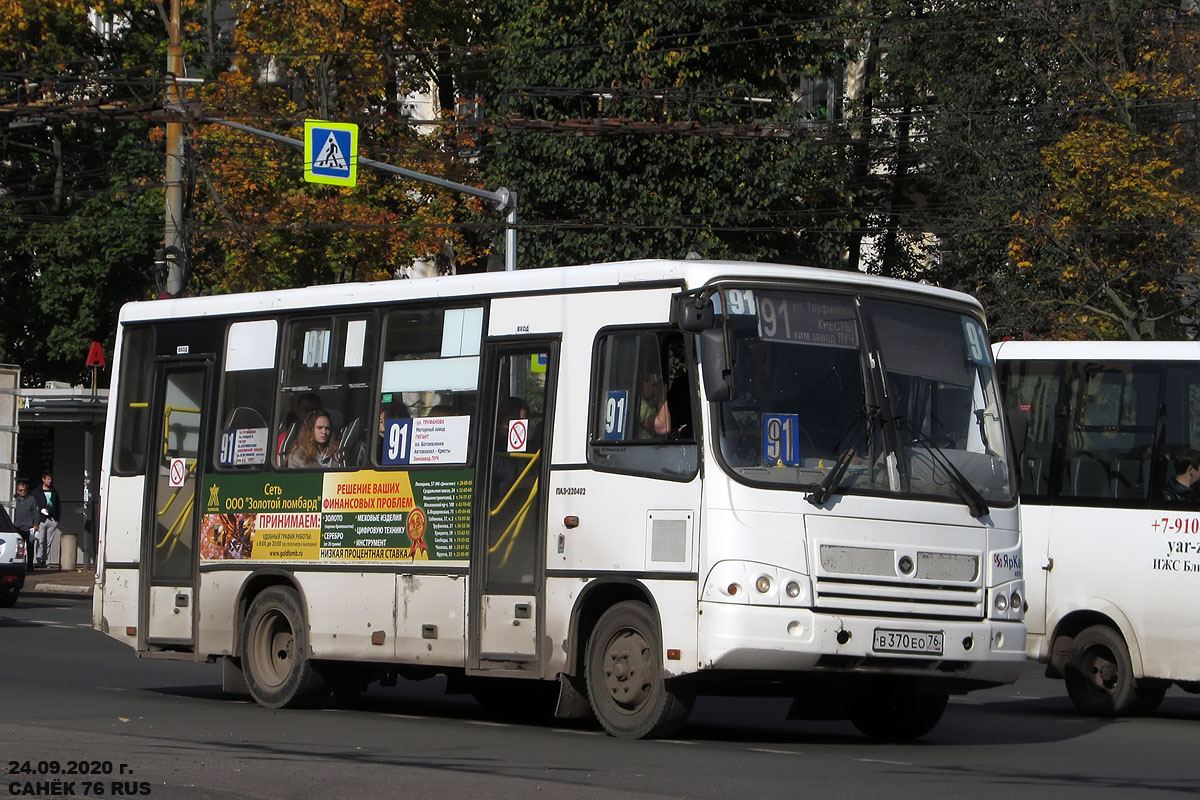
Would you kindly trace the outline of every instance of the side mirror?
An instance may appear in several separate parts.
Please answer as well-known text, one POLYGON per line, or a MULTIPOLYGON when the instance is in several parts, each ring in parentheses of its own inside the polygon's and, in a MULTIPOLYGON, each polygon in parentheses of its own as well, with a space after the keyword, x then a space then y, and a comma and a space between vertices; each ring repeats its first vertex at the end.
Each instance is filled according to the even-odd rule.
POLYGON ((728 401, 732 396, 732 370, 726 358, 724 331, 708 329, 700 332, 701 365, 705 390, 708 400, 714 402, 728 401))
POLYGON ((680 294, 675 297, 675 321, 683 332, 694 333, 700 333, 712 329, 714 325, 714 305, 711 298, 695 294, 680 294))

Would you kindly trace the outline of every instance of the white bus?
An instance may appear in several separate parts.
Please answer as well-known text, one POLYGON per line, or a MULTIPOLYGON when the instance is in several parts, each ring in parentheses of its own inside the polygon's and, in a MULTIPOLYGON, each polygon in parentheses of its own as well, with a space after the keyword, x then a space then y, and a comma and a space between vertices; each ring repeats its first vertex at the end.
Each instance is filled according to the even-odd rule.
POLYGON ((1022 531, 1028 564, 1028 655, 1048 664, 1047 675, 1064 678, 1073 704, 1083 713, 1107 716, 1153 712, 1172 682, 1191 692, 1200 692, 1200 627, 1194 611, 1200 596, 1200 504, 1168 490, 1176 478, 1175 461, 1185 450, 1200 448, 1200 342, 1029 342, 1007 341, 994 346, 1021 466, 1022 531))
POLYGON ((561 717, 590 715, 616 737, 663 735, 682 724, 697 693, 770 692, 792 698, 795 716, 850 719, 867 735, 901 739, 921 736, 940 720, 949 694, 1015 681, 1024 659, 1023 591, 1015 475, 981 309, 971 297, 937 288, 822 269, 699 261, 645 261, 129 304, 122 309, 102 480, 104 507, 93 624, 148 658, 221 661, 226 691, 246 691, 263 706, 281 707, 358 694, 370 681, 443 675, 487 703, 546 707, 561 717))

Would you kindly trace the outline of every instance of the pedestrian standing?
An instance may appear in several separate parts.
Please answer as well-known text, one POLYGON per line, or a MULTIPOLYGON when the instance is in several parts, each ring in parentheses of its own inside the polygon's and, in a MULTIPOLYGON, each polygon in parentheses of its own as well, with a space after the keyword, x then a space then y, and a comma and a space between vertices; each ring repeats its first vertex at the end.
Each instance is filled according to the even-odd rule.
POLYGON ((18 480, 16 484, 16 499, 14 505, 13 522, 25 538, 27 543, 27 567, 33 567, 37 532, 40 522, 40 515, 37 500, 30 494, 27 480, 18 480))
POLYGON ((39 568, 46 567, 52 545, 58 529, 61 505, 59 493, 53 485, 53 475, 48 471, 42 475, 42 487, 35 492, 35 499, 38 505, 39 523, 37 534, 37 542, 38 550, 35 566, 39 568))

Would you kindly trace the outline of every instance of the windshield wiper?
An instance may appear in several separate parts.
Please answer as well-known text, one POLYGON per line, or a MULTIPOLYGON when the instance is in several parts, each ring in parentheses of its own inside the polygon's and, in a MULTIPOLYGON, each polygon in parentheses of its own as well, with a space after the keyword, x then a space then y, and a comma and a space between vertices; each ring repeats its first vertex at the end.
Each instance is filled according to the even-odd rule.
POLYGON ((818 507, 823 506, 836 490, 848 466, 857 453, 854 447, 849 447, 839 458, 836 464, 816 487, 805 499, 813 505, 818 507))
POLYGON ((907 429, 914 437, 914 442, 921 445, 930 455, 932 461, 942 467, 943 471, 949 476, 956 492, 967 506, 972 516, 978 518, 988 514, 989 508, 985 500, 979 492, 944 453, 922 432, 916 428, 907 429))

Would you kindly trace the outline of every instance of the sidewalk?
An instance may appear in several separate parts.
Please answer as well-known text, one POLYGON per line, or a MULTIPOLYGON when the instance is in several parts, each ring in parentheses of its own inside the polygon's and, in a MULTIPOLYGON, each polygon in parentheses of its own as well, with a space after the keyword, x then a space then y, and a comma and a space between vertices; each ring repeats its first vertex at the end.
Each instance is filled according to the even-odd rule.
POLYGON ((60 571, 53 567, 35 570, 28 573, 22 592, 40 592, 92 595, 95 581, 95 569, 79 569, 72 571, 60 571))

